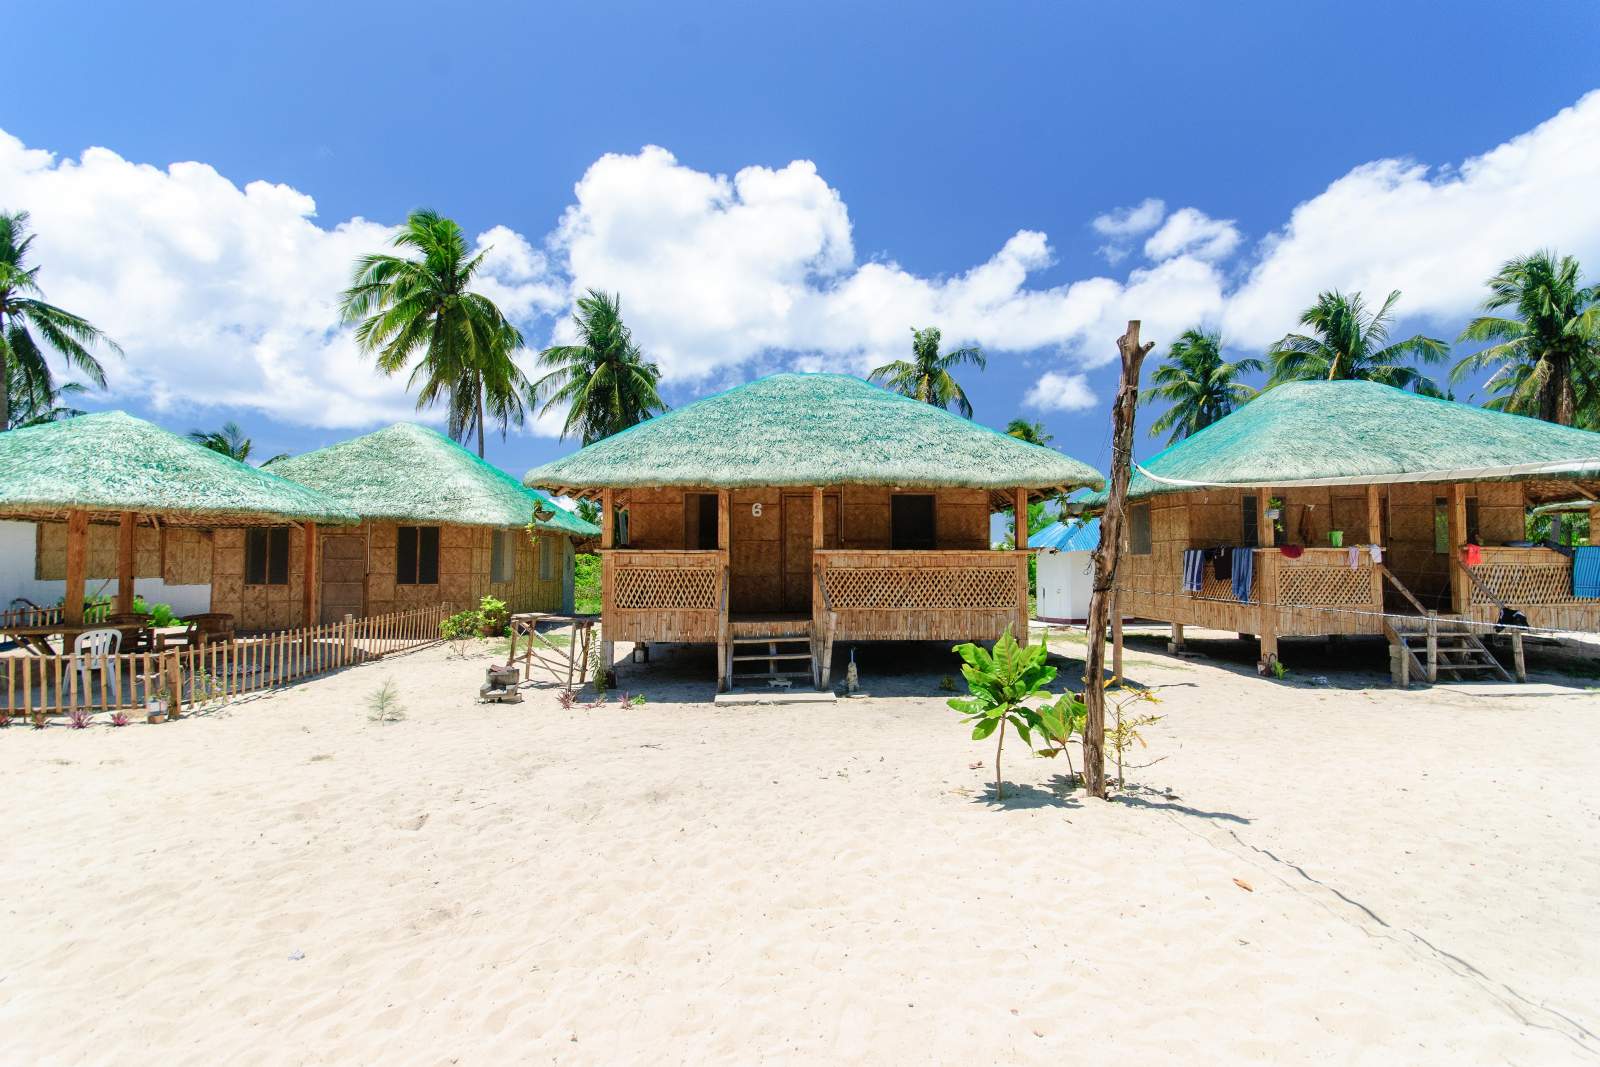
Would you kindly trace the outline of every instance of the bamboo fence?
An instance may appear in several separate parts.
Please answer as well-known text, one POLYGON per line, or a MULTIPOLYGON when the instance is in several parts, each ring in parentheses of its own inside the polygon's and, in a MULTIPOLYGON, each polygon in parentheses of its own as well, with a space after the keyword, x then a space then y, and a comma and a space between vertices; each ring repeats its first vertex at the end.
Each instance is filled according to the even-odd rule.
POLYGON ((149 702, 166 699, 169 713, 179 715, 194 708, 218 706, 244 695, 286 686, 339 669, 439 642, 439 623, 452 612, 448 604, 301 628, 179 649, 121 654, 90 661, 91 669, 79 671, 78 655, 43 656, 21 655, 0 657, 0 714, 8 719, 41 721, 79 709, 92 713, 145 708, 149 702))

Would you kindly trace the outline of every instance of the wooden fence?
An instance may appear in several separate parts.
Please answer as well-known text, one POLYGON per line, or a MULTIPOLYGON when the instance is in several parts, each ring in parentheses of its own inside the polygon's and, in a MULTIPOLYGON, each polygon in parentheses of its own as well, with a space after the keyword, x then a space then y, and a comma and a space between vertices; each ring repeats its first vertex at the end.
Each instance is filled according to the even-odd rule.
POLYGON ((0 656, 0 715, 14 719, 37 719, 81 709, 96 712, 144 708, 149 701, 167 699, 170 711, 180 713, 198 706, 214 706, 247 694, 294 683, 342 668, 438 642, 440 623, 453 609, 443 605, 206 644, 200 647, 116 655, 95 663, 93 669, 80 670, 79 656, 0 656))
MULTIPOLYGON (((49 607, 25 606, 0 612, 0 631, 13 627, 26 628, 56 625, 63 623, 63 609, 60 605, 49 607)), ((102 621, 111 614, 111 603, 104 600, 86 603, 84 617, 86 622, 102 621)))

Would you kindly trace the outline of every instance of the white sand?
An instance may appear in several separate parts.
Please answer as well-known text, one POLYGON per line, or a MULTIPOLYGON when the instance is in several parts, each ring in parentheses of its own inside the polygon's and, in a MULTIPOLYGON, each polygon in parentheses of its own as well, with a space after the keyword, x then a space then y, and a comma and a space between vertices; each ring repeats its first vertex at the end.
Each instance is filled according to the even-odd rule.
POLYGON ((471 702, 485 657, 466 663, 431 649, 174 724, 0 733, 9 814, 0 847, 0 1063, 352 1063, 881 1061, 886 1062, 1590 1063, 1600 1059, 1600 699, 1581 682, 1392 692, 1370 676, 1334 675, 1335 689, 1276 685, 1213 663, 1132 652, 1130 676, 1170 687, 1148 754, 1168 757, 1138 780, 1174 790, 1104 804, 1051 793, 1056 764, 1014 753, 1005 764, 1016 799, 1000 808, 986 798, 993 746, 971 742, 940 698, 928 695, 942 670, 866 679, 882 696, 825 707, 710 708, 705 663, 625 668, 623 682, 653 698, 641 709, 561 710, 548 689, 513 707, 471 702), (371 726, 361 701, 387 677, 398 685, 408 720, 371 726))

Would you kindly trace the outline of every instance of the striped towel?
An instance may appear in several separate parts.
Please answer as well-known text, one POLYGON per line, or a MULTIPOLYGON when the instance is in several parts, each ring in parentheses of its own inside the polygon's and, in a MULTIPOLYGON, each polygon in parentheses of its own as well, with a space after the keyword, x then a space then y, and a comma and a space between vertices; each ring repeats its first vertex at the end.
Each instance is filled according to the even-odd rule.
POLYGON ((1254 552, 1248 548, 1241 548, 1233 551, 1232 572, 1232 590, 1234 598, 1241 603, 1251 602, 1251 590, 1253 582, 1254 552))
POLYGON ((1579 546, 1574 549, 1572 572, 1572 595, 1577 598, 1595 599, 1600 597, 1600 546, 1579 546))
POLYGON ((1200 549, 1186 549, 1183 553, 1183 591, 1191 593, 1197 593, 1201 591, 1203 582, 1204 560, 1204 551, 1200 549))

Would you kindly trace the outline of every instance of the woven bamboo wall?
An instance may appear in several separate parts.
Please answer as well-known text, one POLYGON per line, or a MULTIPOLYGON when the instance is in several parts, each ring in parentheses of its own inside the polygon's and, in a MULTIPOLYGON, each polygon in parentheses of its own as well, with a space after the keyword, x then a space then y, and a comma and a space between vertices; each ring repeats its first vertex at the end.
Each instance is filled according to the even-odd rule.
POLYGON ((163 580, 168 584, 207 584, 211 583, 214 551, 213 531, 205 529, 170 527, 164 529, 163 580))
MULTIPOLYGON (((37 528, 37 547, 35 559, 35 577, 39 580, 61 581, 66 578, 66 523, 38 523, 37 528)), ((117 561, 119 530, 115 525, 91 524, 88 531, 87 580, 114 579, 117 575, 117 561)), ((141 525, 136 529, 134 577, 139 578, 161 577, 162 532, 153 526, 141 525)))
POLYGON ((213 531, 211 611, 233 614, 235 626, 240 630, 286 629, 303 623, 305 536, 304 530, 291 528, 289 532, 289 554, 288 579, 284 585, 246 585, 245 580, 245 529, 228 528, 213 531))
MULTIPOLYGON (((1435 501, 1448 495, 1447 485, 1391 485, 1383 488, 1387 503, 1388 525, 1386 565, 1424 604, 1450 611, 1449 555, 1435 551, 1435 501)), ((1523 489, 1519 483, 1482 482, 1470 486, 1466 497, 1477 500, 1478 533, 1484 545, 1498 545, 1525 537, 1523 489)))

